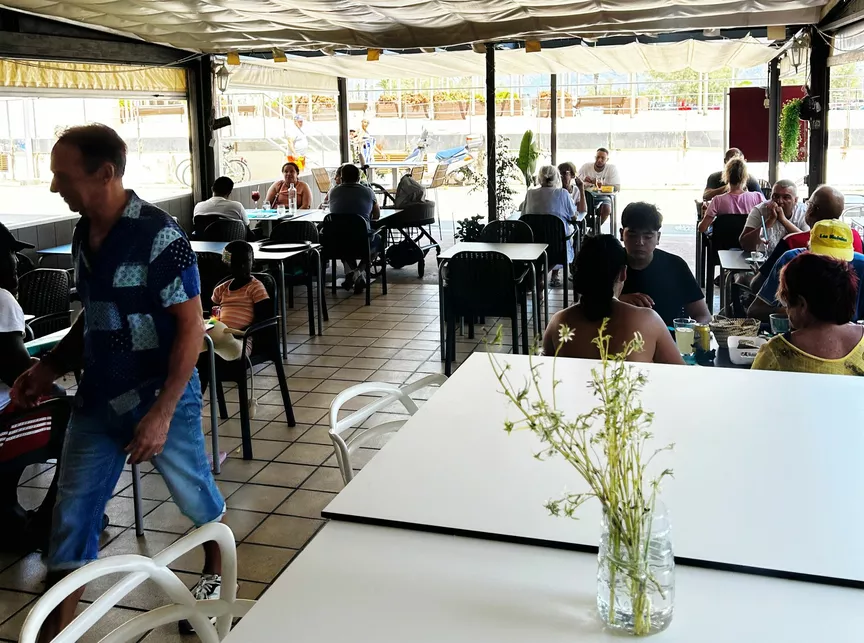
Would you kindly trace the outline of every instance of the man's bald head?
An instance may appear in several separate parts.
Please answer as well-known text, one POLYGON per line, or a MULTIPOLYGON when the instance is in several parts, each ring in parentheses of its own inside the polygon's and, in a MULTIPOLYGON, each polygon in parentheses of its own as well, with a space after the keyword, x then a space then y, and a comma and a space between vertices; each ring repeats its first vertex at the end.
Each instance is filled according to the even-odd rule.
POLYGON ((732 159, 738 157, 744 158, 743 154, 739 148, 731 148, 726 151, 724 158, 724 163, 728 163, 732 159))
POLYGON ((818 221, 833 219, 839 219, 842 215, 845 205, 845 198, 842 192, 828 185, 822 185, 817 188, 809 198, 806 216, 806 222, 811 227, 818 221))

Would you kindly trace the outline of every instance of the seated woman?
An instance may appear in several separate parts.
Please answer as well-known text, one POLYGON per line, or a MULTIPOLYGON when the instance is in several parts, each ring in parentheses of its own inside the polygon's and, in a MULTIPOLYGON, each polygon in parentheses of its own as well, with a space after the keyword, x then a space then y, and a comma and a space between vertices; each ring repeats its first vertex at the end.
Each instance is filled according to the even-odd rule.
POLYGON ((593 343, 604 319, 608 319, 606 331, 612 338, 610 348, 618 353, 633 337, 636 332, 641 333, 644 343, 643 351, 628 356, 628 361, 680 364, 684 363, 668 329, 658 314, 650 308, 641 308, 617 300, 627 276, 627 260, 626 253, 620 242, 610 234, 586 238, 577 259, 574 280, 574 291, 580 295, 579 303, 555 314, 546 329, 543 342, 544 355, 554 355, 559 345, 559 328, 565 324, 572 332, 572 338, 561 346, 558 356, 599 359, 599 349, 593 343))
MULTIPOLYGON (((551 165, 541 167, 537 175, 538 187, 528 190, 522 209, 523 214, 547 214, 556 216, 563 219, 568 236, 573 232, 573 224, 577 213, 575 204, 569 193, 562 186, 560 174, 556 167, 551 165)), ((561 287, 558 265, 552 271, 550 286, 555 287, 561 287)), ((568 264, 572 264, 574 256, 574 251, 572 243, 567 243, 568 264)))
POLYGON ((722 177, 728 188, 727 193, 715 196, 706 208, 702 219, 699 225, 699 232, 707 232, 718 214, 736 214, 747 215, 757 206, 766 200, 762 192, 747 192, 747 183, 749 176, 745 161, 740 157, 733 157, 725 166, 722 177))
POLYGON ((282 167, 283 179, 278 180, 272 184, 267 193, 266 199, 274 209, 278 205, 288 206, 288 192, 291 185, 294 185, 297 191, 297 209, 306 209, 311 208, 312 196, 309 186, 304 182, 299 180, 300 169, 294 162, 287 162, 282 167))
POLYGON ((860 376, 864 375, 864 327, 851 323, 857 308, 859 277, 849 262, 810 253, 803 253, 791 260, 782 270, 778 298, 786 308, 793 330, 773 338, 761 348, 752 367, 756 369, 860 376))

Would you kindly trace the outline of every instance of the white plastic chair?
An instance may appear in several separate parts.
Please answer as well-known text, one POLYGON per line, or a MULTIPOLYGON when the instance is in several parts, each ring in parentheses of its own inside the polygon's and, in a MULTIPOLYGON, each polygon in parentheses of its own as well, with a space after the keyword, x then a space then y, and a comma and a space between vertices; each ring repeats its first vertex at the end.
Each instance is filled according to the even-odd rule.
POLYGON ((139 615, 126 622, 101 639, 99 643, 123 643, 138 639, 145 633, 157 627, 186 619, 193 625, 200 640, 206 643, 217 643, 228 635, 234 617, 244 616, 256 601, 236 599, 237 581, 237 561, 234 535, 227 525, 220 523, 210 523, 185 536, 152 558, 138 555, 121 555, 108 557, 88 564, 62 579, 39 599, 28 615, 21 632, 20 643, 35 643, 40 629, 46 618, 66 597, 93 580, 110 574, 121 573, 128 574, 84 610, 54 639, 52 643, 75 643, 100 619, 124 597, 148 579, 154 581, 173 603, 139 615), (176 559, 208 541, 217 541, 222 557, 222 588, 220 599, 196 600, 182 581, 167 566, 176 559), (210 617, 216 617, 216 625, 211 624, 210 617))
POLYGON ((407 386, 375 382, 369 382, 350 387, 337 395, 330 405, 330 425, 329 434, 334 445, 335 454, 345 485, 353 479, 354 475, 351 463, 351 455, 364 445, 379 437, 398 431, 407 420, 397 420, 383 423, 368 429, 358 429, 347 441, 343 436, 377 412, 399 401, 411 416, 419 409, 411 398, 410 394, 425 387, 442 384, 448 378, 439 374, 431 374, 407 386), (341 407, 349 400, 362 395, 377 395, 381 397, 339 421, 338 417, 341 407))

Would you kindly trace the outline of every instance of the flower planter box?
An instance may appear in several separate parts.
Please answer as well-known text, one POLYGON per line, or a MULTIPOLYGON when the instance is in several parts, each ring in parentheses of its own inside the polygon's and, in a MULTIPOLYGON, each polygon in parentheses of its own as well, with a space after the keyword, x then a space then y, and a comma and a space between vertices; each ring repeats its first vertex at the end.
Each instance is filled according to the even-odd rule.
POLYGON ((513 110, 511 115, 511 103, 510 99, 496 100, 496 116, 500 117, 503 116, 522 116, 522 103, 521 99, 515 99, 513 102, 513 110))
POLYGON ((349 111, 366 111, 368 108, 368 103, 365 101, 349 101, 348 106, 349 111))
MULTIPOLYGON (((473 116, 486 116, 486 107, 485 103, 475 102, 474 107, 474 111, 473 116)), ((469 111, 470 109, 470 102, 469 104, 469 111)))
MULTIPOLYGON (((560 98, 558 102, 558 109, 557 118, 561 118, 568 117, 573 115, 573 102, 571 98, 565 98, 563 102, 563 109, 560 98)), ((544 118, 549 118, 551 115, 551 98, 541 98, 539 101, 539 117, 544 118)))
POLYGON ((434 120, 465 120, 467 112, 467 101, 448 101, 446 102, 438 102, 434 103, 434 120))
POLYGON ((398 107, 397 103, 388 103, 377 102, 375 110, 377 117, 388 118, 395 118, 399 116, 398 107))
POLYGON ((410 104, 406 103, 403 107, 403 116, 406 118, 428 118, 428 112, 429 108, 428 103, 412 103, 410 104))
POLYGON ((313 109, 313 117, 315 121, 332 121, 337 120, 337 112, 335 107, 314 106, 313 109))

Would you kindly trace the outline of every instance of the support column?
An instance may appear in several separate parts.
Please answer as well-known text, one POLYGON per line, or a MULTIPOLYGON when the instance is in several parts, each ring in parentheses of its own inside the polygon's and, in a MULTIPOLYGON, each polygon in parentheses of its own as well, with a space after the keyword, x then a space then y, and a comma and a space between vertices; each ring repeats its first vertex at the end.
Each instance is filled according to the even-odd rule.
POLYGON ((494 108, 495 102, 495 59, 493 43, 487 43, 486 48, 486 126, 487 176, 488 221, 497 220, 496 167, 496 112, 494 108), (489 106, 494 106, 490 110, 489 106))
POLYGON ((781 106, 781 87, 779 59, 776 58, 769 62, 769 100, 768 117, 769 121, 768 136, 768 180, 772 187, 779 177, 780 146, 779 141, 779 117, 781 106))
POLYGON ((557 84, 557 75, 552 73, 550 81, 550 119, 551 123, 550 132, 550 143, 551 165, 557 165, 557 121, 558 107, 557 84))
POLYGON ((828 141, 827 120, 829 105, 830 70, 827 64, 829 53, 829 46, 823 37, 814 31, 811 36, 811 44, 810 67, 811 74, 810 85, 810 95, 817 98, 822 106, 822 111, 817 119, 810 121, 808 186, 811 194, 821 184, 826 183, 828 141))
POLYGON ((338 95, 337 100, 337 113, 339 132, 339 147, 341 163, 347 163, 351 161, 350 155, 348 115, 348 103, 347 82, 346 78, 340 77, 337 80, 338 95))
POLYGON ((190 145, 192 173, 192 187, 193 197, 196 202, 204 200, 210 196, 210 188, 216 177, 215 160, 215 149, 212 144, 214 135, 212 124, 215 114, 214 93, 211 56, 204 56, 191 62, 186 69, 187 79, 187 96, 191 136, 190 145))

